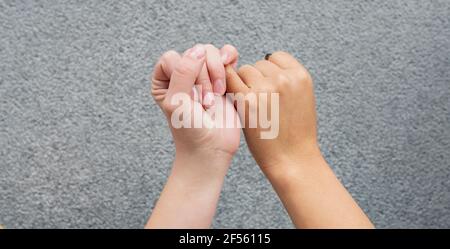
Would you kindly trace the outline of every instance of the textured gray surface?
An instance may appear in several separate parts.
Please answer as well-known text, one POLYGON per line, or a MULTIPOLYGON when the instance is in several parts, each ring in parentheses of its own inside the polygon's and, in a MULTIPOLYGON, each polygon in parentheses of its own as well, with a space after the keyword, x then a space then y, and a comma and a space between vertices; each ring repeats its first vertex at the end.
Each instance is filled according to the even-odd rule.
MULTIPOLYGON (((322 151, 335 171, 377 226, 383 228, 450 227, 450 1, 204 1, 29 1, 0 1, 0 223, 10 228, 115 228, 141 228, 165 182, 174 152, 170 134, 163 116, 149 95, 148 75, 159 55, 169 49, 183 50, 197 42, 219 45, 233 43, 241 53, 241 64, 254 62, 270 51, 281 49, 292 52, 309 68, 315 81, 322 151)), ((256 165, 243 142, 227 176, 214 225, 218 228, 288 228, 292 226, 276 195, 256 165)))

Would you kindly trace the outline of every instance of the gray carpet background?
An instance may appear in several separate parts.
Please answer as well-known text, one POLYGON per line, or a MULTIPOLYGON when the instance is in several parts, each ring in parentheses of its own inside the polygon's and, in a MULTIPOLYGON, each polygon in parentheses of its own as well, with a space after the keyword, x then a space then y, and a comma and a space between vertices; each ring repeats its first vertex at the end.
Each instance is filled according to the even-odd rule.
MULTIPOLYGON (((7 228, 141 228, 145 223, 169 173, 174 152, 173 143, 163 115, 149 95, 149 77, 153 65, 163 52, 170 49, 182 51, 198 42, 221 46, 226 43, 234 44, 240 52, 240 65, 261 59, 266 52, 282 49, 291 52, 303 62, 313 75, 318 106, 320 143, 325 158, 378 228, 450 228, 450 1, 236 1, 31 1, 0 1, 0 223, 7 228)), ((213 228, 292 228, 291 222, 271 187, 255 163, 242 139, 240 148, 227 175, 213 228)))

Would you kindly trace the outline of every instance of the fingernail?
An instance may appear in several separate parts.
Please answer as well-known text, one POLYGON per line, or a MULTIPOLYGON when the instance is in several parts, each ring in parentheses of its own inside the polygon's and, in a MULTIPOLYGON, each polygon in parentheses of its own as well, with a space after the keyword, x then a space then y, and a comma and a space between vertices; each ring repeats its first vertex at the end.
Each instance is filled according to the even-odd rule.
POLYGON ((196 59, 200 59, 204 57, 206 53, 205 47, 201 45, 197 45, 193 47, 189 53, 189 56, 192 58, 196 59))
POLYGON ((264 58, 265 60, 269 60, 269 59, 272 54, 271 53, 267 53, 264 58))
POLYGON ((211 92, 209 92, 205 95, 203 103, 205 107, 206 106, 208 106, 209 107, 214 105, 215 101, 214 94, 211 92))
POLYGON ((226 63, 226 62, 228 58, 228 54, 224 53, 221 57, 222 63, 226 63))
POLYGON ((214 81, 214 91, 215 93, 219 93, 221 94, 225 91, 225 87, 224 82, 222 79, 218 79, 214 81))

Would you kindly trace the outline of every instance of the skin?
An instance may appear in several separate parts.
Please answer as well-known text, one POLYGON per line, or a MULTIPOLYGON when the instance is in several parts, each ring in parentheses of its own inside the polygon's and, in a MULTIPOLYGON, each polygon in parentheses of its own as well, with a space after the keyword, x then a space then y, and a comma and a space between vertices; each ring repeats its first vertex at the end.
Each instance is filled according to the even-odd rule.
POLYGON ((211 45, 204 45, 198 44, 181 55, 173 51, 166 52, 156 64, 152 78, 152 95, 166 116, 172 133, 176 149, 176 154, 171 173, 156 205, 147 223, 145 228, 209 228, 213 219, 224 178, 229 166, 232 157, 238 149, 241 131, 237 128, 183 128, 175 129, 171 122, 171 114, 180 106, 172 104, 171 97, 178 93, 183 93, 193 96, 193 87, 207 91, 202 93, 203 99, 191 99, 191 105, 187 113, 191 114, 192 121, 199 114, 208 122, 213 122, 208 108, 219 102, 223 103, 230 112, 229 118, 234 118, 238 121, 238 116, 232 104, 223 95, 226 89, 224 65, 236 66, 237 60, 237 50, 230 45, 226 45, 220 50, 211 45), (211 90, 217 94, 211 97, 211 90))
MULTIPOLYGON (((244 65, 237 72, 231 67, 226 67, 227 92, 236 93, 279 93, 279 106, 280 114, 279 135, 274 139, 260 140, 261 128, 244 128, 245 137, 249 148, 256 161, 273 186, 288 212, 296 228, 373 228, 372 224, 368 218, 339 181, 321 154, 317 140, 317 123, 313 82, 309 73, 294 57, 285 52, 275 52, 265 60, 261 60, 252 65, 244 65)), ((249 102, 249 109, 257 110, 259 102, 249 102)), ((248 113, 239 113, 241 120, 247 117, 248 113)))
MULTIPOLYGON (((225 91, 235 93, 263 92, 280 94, 280 126, 278 138, 268 140, 260 139, 261 128, 244 128, 244 133, 250 150, 263 171, 274 187, 296 227, 301 228, 373 228, 372 224, 350 195, 338 180, 322 156, 317 141, 315 102, 311 77, 305 68, 292 56, 283 52, 276 52, 265 60, 259 61, 252 66, 246 64, 236 72, 237 52, 233 47, 228 45, 219 50, 210 45, 198 45, 186 51, 182 56, 173 51, 166 52, 156 65, 152 79, 152 95, 169 120, 171 115, 177 106, 170 102, 171 97, 177 93, 192 94, 194 87, 203 89, 201 101, 192 99, 191 115, 200 115, 192 109, 200 110, 201 115, 208 120, 209 110, 219 101, 232 110, 230 118, 238 119, 237 115, 247 119, 244 113, 236 113, 232 103, 222 96, 225 91), (222 80, 226 77, 226 89, 222 85, 222 80), (208 97, 212 91, 217 97, 208 97), (228 65, 224 71, 223 65, 228 65)), ((176 153, 172 171, 148 222, 145 228, 208 228, 214 215, 224 178, 231 160, 239 145, 239 130, 235 128, 218 128, 174 129, 169 121, 176 148, 176 153)), ((253 110, 260 108, 257 103, 249 103, 248 109, 253 110)))

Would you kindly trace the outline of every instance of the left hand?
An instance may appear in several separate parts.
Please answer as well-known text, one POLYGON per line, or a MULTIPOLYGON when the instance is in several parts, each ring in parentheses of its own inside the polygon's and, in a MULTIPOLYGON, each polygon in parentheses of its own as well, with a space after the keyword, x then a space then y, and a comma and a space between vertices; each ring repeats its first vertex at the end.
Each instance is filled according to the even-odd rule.
POLYGON ((236 65, 238 54, 236 49, 230 45, 225 45, 220 51, 212 45, 203 45, 199 44, 180 55, 174 51, 168 51, 160 58, 154 69, 152 80, 152 95, 167 117, 175 142, 177 156, 182 155, 192 155, 213 156, 222 155, 229 160, 239 147, 240 132, 236 124, 233 128, 219 127, 207 127, 203 124, 217 124, 221 121, 211 115, 213 110, 220 106, 227 109, 223 122, 228 122, 232 119, 240 121, 232 103, 223 96, 226 90, 224 65, 236 65), (173 113, 180 111, 189 115, 183 119, 191 118, 192 126, 195 119, 203 119, 202 128, 176 128, 171 121, 173 113), (190 99, 191 106, 181 108, 189 108, 189 110, 181 110, 179 105, 172 103, 172 96, 178 93, 183 93, 192 97, 194 86, 201 89, 201 99, 190 99))

